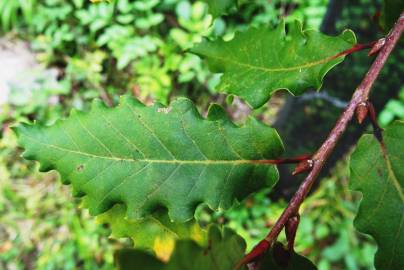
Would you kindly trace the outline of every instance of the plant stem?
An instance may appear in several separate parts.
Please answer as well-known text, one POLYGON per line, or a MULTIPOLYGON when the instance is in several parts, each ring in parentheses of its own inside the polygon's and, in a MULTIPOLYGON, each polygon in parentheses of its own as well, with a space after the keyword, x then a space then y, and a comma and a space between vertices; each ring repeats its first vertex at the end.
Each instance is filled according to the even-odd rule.
POLYGON ((307 154, 305 154, 300 156, 289 158, 285 158, 269 160, 255 160, 254 162, 258 164, 260 163, 263 164, 272 164, 276 165, 283 164, 292 164, 297 163, 308 160, 311 158, 311 155, 307 154))
POLYGON ((352 118, 358 105, 362 102, 366 102, 369 96, 370 90, 389 56, 399 39, 404 28, 404 12, 403 12, 386 38, 385 44, 379 52, 375 60, 362 81, 355 91, 350 102, 345 109, 327 138, 312 158, 314 162, 313 167, 298 189, 286 208, 264 240, 263 240, 248 253, 238 264, 236 268, 238 268, 242 265, 252 262, 262 256, 272 245, 290 218, 298 213, 300 206, 311 189, 313 184, 317 178, 327 159, 333 151, 338 141, 347 128, 349 122, 352 118))

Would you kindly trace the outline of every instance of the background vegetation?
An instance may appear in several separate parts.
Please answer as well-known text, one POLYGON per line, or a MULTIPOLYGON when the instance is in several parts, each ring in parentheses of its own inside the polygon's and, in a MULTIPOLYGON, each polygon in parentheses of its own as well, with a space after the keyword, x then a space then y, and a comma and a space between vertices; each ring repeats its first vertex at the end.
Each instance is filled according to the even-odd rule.
MULTIPOLYGON (((249 25, 275 25, 283 18, 288 21, 299 19, 308 27, 320 29, 329 8, 328 0, 260 0, 242 1, 239 11, 213 21, 204 2, 181 0, 116 0, 109 3, 93 4, 86 0, 0 0, 0 27, 1 31, 0 50, 7 50, 15 44, 26 43, 35 56, 35 68, 25 70, 0 87, 3 99, 0 103, 1 136, 0 141, 0 269, 113 269, 113 250, 119 246, 130 246, 130 240, 113 240, 108 238, 109 230, 96 222, 87 212, 80 209, 65 187, 60 184, 56 174, 40 174, 33 163, 22 160, 13 135, 9 128, 15 122, 33 120, 48 124, 67 115, 71 108, 86 110, 92 99, 99 97, 111 106, 116 104, 120 95, 129 93, 148 103, 156 101, 166 104, 176 96, 188 96, 194 100, 201 111, 205 111, 208 103, 213 101, 223 104, 235 121, 242 121, 250 110, 238 98, 231 102, 213 90, 220 77, 209 73, 207 67, 197 56, 186 53, 187 49, 203 37, 223 36, 230 40, 235 31, 243 30, 249 25)), ((348 173, 347 164, 344 159, 334 167, 332 177, 326 177, 304 205, 296 249, 316 262, 320 269, 371 269, 375 246, 372 240, 354 230, 352 220, 360 198, 347 190, 348 173)), ((201 221, 213 220, 220 224, 226 223, 243 236, 251 247, 266 233, 286 205, 286 197, 272 196, 266 192, 260 192, 225 214, 200 210, 201 221)), ((363 0, 353 2, 342 10, 338 20, 333 23, 335 30, 350 27, 376 32, 370 16, 379 8, 379 1, 363 0)), ((380 121, 384 126, 396 118, 404 118, 404 88, 399 91, 402 83, 397 77, 391 76, 392 91, 399 92, 387 104, 380 116, 380 121)), ((288 102, 281 92, 266 106, 253 114, 268 123, 274 123, 288 102)), ((318 103, 329 105, 330 98, 336 110, 340 110, 339 104, 344 102, 343 96, 324 97, 314 96, 305 95, 312 103, 304 105, 304 116, 310 116, 318 103)), ((344 94, 349 97, 356 84, 354 74, 362 76, 370 61, 363 55, 356 58, 355 66, 344 83, 349 86, 344 94)), ((331 88, 337 82, 332 73, 325 83, 331 88)), ((402 48, 396 57, 404 57, 402 48)), ((328 130, 327 126, 319 125, 319 129, 328 130)), ((368 34, 357 33, 366 39, 368 34)))

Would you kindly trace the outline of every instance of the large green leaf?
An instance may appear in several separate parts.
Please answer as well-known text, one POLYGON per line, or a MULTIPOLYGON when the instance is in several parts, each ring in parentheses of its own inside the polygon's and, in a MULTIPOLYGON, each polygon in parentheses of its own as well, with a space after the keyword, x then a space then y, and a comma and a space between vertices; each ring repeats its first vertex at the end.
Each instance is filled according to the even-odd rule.
POLYGON ((227 42, 222 40, 210 41, 206 40, 192 48, 191 52, 206 58, 212 71, 218 73, 223 73, 220 84, 216 88, 220 91, 239 96, 245 100, 254 108, 262 106, 274 92, 280 89, 286 89, 294 95, 302 94, 306 90, 313 87, 318 89, 321 87, 323 78, 330 69, 343 60, 344 56, 335 57, 337 54, 353 46, 356 42, 355 36, 352 31, 344 31, 341 35, 334 37, 324 35, 314 30, 307 30, 303 31, 300 22, 296 21, 295 23, 288 25, 288 33, 285 32, 285 24, 280 24, 275 30, 268 27, 252 28, 244 32, 237 33, 233 39, 227 42))
POLYGON ((363 197, 355 222, 355 225, 358 230, 364 233, 372 235, 379 247, 375 259, 375 265, 377 269, 395 270, 396 269, 404 269, 404 159, 404 122, 395 122, 384 131, 383 136, 386 150, 384 154, 381 146, 375 138, 371 135, 364 135, 360 140, 356 149, 351 158, 351 187, 355 190, 362 191, 363 197))
POLYGON ((112 232, 112 237, 117 238, 130 237, 133 241, 134 247, 138 249, 152 250, 160 259, 167 260, 170 256, 174 247, 175 241, 179 239, 191 239, 201 245, 206 244, 206 232, 202 230, 195 220, 189 221, 185 223, 174 223, 170 221, 167 214, 163 211, 157 211, 151 216, 141 220, 133 221, 126 218, 126 211, 125 206, 118 204, 111 209, 97 217, 97 219, 100 223, 109 225, 112 232))
POLYGON ((221 16, 222 15, 227 13, 229 9, 237 5, 237 0, 219 0, 221 1, 215 0, 202 0, 208 4, 208 8, 210 15, 211 13, 214 19, 221 16))
POLYGON ((107 108, 101 101, 95 101, 89 113, 73 111, 69 118, 50 127, 24 124, 15 128, 19 138, 19 144, 25 148, 23 156, 28 159, 40 161, 40 171, 55 169, 61 174, 64 183, 72 184, 75 195, 84 196, 91 214, 96 215, 106 211, 118 202, 127 206, 127 217, 132 220, 141 219, 160 207, 167 208, 170 219, 174 221, 186 221, 193 217, 196 206, 203 202, 213 209, 226 209, 232 206, 235 200, 240 200, 263 187, 274 186, 279 174, 274 166, 263 164, 260 160, 278 157, 282 152, 283 148, 279 137, 275 130, 251 118, 242 126, 237 126, 228 120, 221 107, 214 104, 210 109, 208 119, 203 119, 190 100, 182 98, 175 101, 167 109, 158 104, 148 107, 136 100, 124 96, 118 108, 107 108))
POLYGON ((117 252, 115 259, 119 270, 134 270, 138 269, 147 270, 219 270, 232 270, 237 262, 243 257, 246 245, 243 239, 232 231, 228 229, 220 230, 216 227, 211 227, 209 231, 208 245, 204 247, 199 246, 194 242, 187 240, 178 241, 173 254, 169 262, 165 264, 159 261, 148 254, 137 250, 124 250, 117 252))

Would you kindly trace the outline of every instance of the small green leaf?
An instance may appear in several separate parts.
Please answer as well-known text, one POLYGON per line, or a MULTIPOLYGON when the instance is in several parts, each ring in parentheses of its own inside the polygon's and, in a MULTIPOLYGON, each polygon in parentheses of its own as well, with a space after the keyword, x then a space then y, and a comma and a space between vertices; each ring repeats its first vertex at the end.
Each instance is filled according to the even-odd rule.
POLYGON ((369 234, 375 239, 379 247, 375 257, 375 265, 378 270, 387 270, 404 269, 404 165, 404 122, 398 120, 388 127, 383 133, 385 148, 385 152, 373 135, 364 135, 360 140, 354 153, 352 154, 350 166, 351 174, 351 188, 362 192, 363 198, 355 220, 355 227, 360 231, 364 233, 369 234))
POLYGON ((139 249, 152 250, 158 258, 166 260, 170 257, 174 247, 175 241, 179 239, 191 239, 201 245, 206 244, 206 232, 202 230, 195 220, 189 221, 185 223, 174 223, 170 221, 167 214, 163 211, 156 211, 153 215, 138 221, 132 221, 126 218, 126 211, 125 206, 118 204, 111 209, 97 217, 98 221, 103 224, 109 224, 112 232, 112 237, 117 238, 129 237, 133 240, 135 249, 139 249))
MULTIPOLYGON (((219 270, 229 270, 233 269, 237 262, 243 257, 246 245, 243 239, 232 231, 228 229, 220 230, 214 226, 209 229, 208 245, 204 247, 199 246, 195 242, 187 240, 178 241, 173 254, 169 262, 165 264, 154 258, 150 255, 141 251, 135 250, 122 250, 116 253, 115 260, 119 270, 128 270, 139 269, 140 264, 143 270, 219 270)), ((246 269, 244 266, 242 269, 246 269)))
POLYGON ((58 170, 65 184, 72 184, 75 196, 84 196, 91 215, 97 215, 109 210, 116 202, 126 205, 128 219, 135 220, 146 217, 161 207, 166 208, 171 221, 186 221, 193 218, 196 207, 201 203, 205 203, 212 209, 229 209, 235 201, 244 199, 248 195, 265 187, 272 187, 278 179, 278 172, 274 166, 263 164, 260 160, 277 158, 284 149, 280 139, 275 130, 251 118, 242 126, 237 126, 230 121, 218 105, 212 105, 207 119, 203 119, 190 100, 182 98, 172 103, 170 107, 166 108, 159 104, 147 107, 135 99, 124 96, 118 108, 108 108, 100 101, 94 102, 91 111, 87 113, 73 111, 70 117, 49 127, 23 124, 15 129, 19 137, 19 144, 25 148, 23 156, 28 159, 40 161, 40 171, 58 170))
POLYGON ((303 31, 300 22, 296 21, 295 23, 288 25, 288 33, 285 32, 285 24, 280 24, 275 30, 268 27, 256 28, 251 28, 244 32, 238 32, 231 41, 218 40, 214 41, 203 41, 190 51, 208 60, 211 71, 218 73, 223 73, 220 84, 216 87, 219 91, 239 96, 248 102, 252 107, 257 108, 263 105, 276 90, 286 89, 294 95, 299 95, 309 88, 320 88, 325 74, 333 67, 344 60, 344 56, 337 57, 338 53, 350 48, 356 43, 356 38, 352 31, 344 31, 341 35, 334 37, 324 35, 314 30, 307 30, 303 31))
POLYGON ((311 261, 304 257, 294 252, 290 253, 290 252, 286 250, 282 244, 277 241, 272 248, 268 252, 265 256, 263 261, 259 269, 266 270, 268 269, 273 270, 316 270, 317 268, 311 261))
POLYGON ((202 0, 208 4, 208 8, 209 12, 213 17, 214 19, 221 16, 225 14, 229 11, 229 9, 236 6, 237 4, 237 0, 219 0, 221 1, 215 0, 202 0))

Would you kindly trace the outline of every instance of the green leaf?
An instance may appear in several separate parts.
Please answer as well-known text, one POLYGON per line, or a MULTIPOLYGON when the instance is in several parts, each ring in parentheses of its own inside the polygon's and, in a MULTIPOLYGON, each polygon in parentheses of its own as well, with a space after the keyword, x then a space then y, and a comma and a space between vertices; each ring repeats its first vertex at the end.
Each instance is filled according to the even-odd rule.
POLYGON ((404 122, 398 121, 392 124, 383 132, 383 136, 386 150, 384 152, 381 146, 375 138, 371 135, 364 135, 360 140, 354 153, 352 154, 350 166, 351 174, 351 186, 353 190, 357 190, 362 192, 363 198, 355 220, 355 227, 360 231, 364 233, 369 234, 375 239, 379 247, 375 257, 375 265, 377 269, 404 269, 404 165, 404 122))
POLYGON ((143 220, 133 221, 126 218, 126 211, 125 206, 121 204, 117 204, 111 209, 97 217, 97 219, 100 223, 110 225, 112 233, 112 237, 117 238, 129 237, 133 240, 135 248, 139 249, 152 250, 157 256, 163 260, 168 260, 174 248, 175 241, 179 239, 191 239, 201 245, 206 244, 206 232, 202 230, 195 220, 189 221, 185 223, 174 223, 170 221, 167 214, 163 211, 158 211, 143 220))
POLYGON ((226 228, 222 231, 213 226, 209 229, 208 246, 202 247, 191 241, 187 240, 177 241, 175 250, 169 262, 165 264, 159 261, 148 254, 137 250, 122 250, 116 253, 115 260, 119 270, 129 270, 138 269, 141 264, 143 270, 212 270, 229 270, 233 269, 237 262, 243 257, 246 245, 243 239, 232 231, 226 228))
POLYGON ((227 14, 230 8, 235 7, 237 4, 237 0, 219 0, 221 1, 215 0, 202 0, 208 4, 208 8, 209 12, 213 17, 213 19, 219 17, 224 14, 227 14))
POLYGON ((402 12, 404 12, 404 1, 402 0, 384 0, 383 3, 382 7, 381 20, 381 24, 382 26, 386 32, 390 31, 394 24, 397 20, 402 12))
POLYGON ((285 32, 285 24, 280 24, 275 30, 268 27, 256 28, 251 28, 244 32, 237 33, 231 41, 218 40, 214 41, 204 41, 196 45, 190 51, 208 60, 211 71, 218 73, 223 73, 220 83, 217 87, 219 91, 239 96, 248 102, 252 107, 257 108, 263 105, 276 90, 286 89, 294 95, 299 95, 309 88, 321 88, 323 78, 328 71, 343 60, 344 56, 337 57, 338 53, 350 48, 356 43, 356 38, 352 31, 344 31, 341 35, 334 37, 324 35, 314 30, 307 30, 303 31, 300 22, 296 21, 295 23, 288 25, 288 33, 285 32))
POLYGON ((166 268, 164 263, 145 251, 132 249, 123 249, 116 252, 114 260, 117 266, 117 270, 134 270, 139 269, 139 265, 141 265, 143 270, 160 270, 166 268))
POLYGON ((278 242, 276 242, 273 247, 269 250, 267 255, 265 255, 264 259, 260 267, 260 269, 264 270, 268 269, 273 270, 316 270, 317 268, 310 260, 294 252, 290 253, 290 252, 286 250, 282 244, 278 242))
POLYGON ((40 161, 40 171, 58 170, 65 184, 72 184, 75 196, 83 196, 92 215, 103 213, 117 203, 123 203, 127 208, 127 217, 132 220, 144 218, 160 207, 166 208, 171 221, 186 221, 192 219, 196 207, 201 203, 205 203, 212 209, 228 209, 237 201, 264 187, 272 187, 278 179, 278 172, 274 166, 263 164, 261 160, 276 158, 282 153, 283 147, 279 137, 275 130, 251 118, 242 126, 237 126, 228 119, 219 105, 211 106, 208 119, 203 119, 190 100, 182 98, 174 101, 170 107, 166 108, 159 104, 147 107, 137 100, 124 96, 118 108, 108 108, 98 100, 93 103, 92 110, 88 113, 73 111, 69 118, 50 127, 23 124, 15 129, 19 137, 19 143, 26 149, 23 156, 28 159, 40 161))
POLYGON ((118 270, 134 270, 139 268, 139 265, 141 265, 143 270, 160 270, 165 268, 165 263, 157 259, 152 255, 142 250, 132 249, 123 249, 116 252, 114 260, 118 270))

